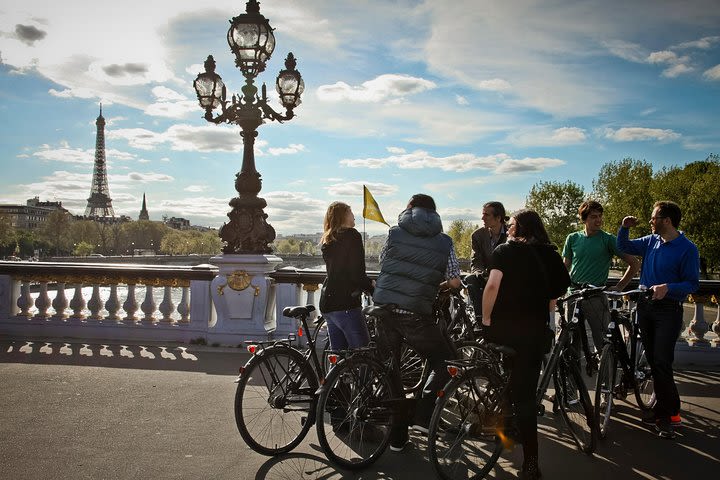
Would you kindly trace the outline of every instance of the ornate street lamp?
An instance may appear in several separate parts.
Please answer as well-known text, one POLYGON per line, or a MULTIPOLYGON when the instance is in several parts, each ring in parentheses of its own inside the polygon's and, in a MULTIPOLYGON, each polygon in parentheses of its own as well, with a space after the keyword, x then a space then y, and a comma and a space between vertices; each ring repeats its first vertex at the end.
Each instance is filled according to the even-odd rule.
POLYGON ((265 84, 263 84, 260 97, 254 82, 255 77, 264 70, 275 47, 275 37, 267 19, 259 11, 259 3, 255 0, 249 0, 246 4, 246 12, 231 19, 227 36, 228 44, 235 57, 235 64, 241 71, 246 81, 241 94, 233 94, 229 101, 226 96, 226 88, 221 78, 215 71, 216 64, 211 54, 204 63, 205 72, 199 74, 193 83, 200 105, 205 111, 204 119, 215 124, 225 123, 234 124, 241 126, 244 149, 241 171, 236 175, 235 188, 240 195, 229 202, 233 209, 227 214, 230 221, 221 227, 219 234, 224 243, 223 252, 231 254, 271 254, 270 244, 275 238, 275 229, 266 221, 267 217, 263 210, 268 203, 257 195, 261 189, 261 176, 255 168, 254 145, 257 129, 267 119, 281 122, 294 118, 293 109, 301 103, 300 97, 304 89, 304 83, 300 74, 296 69, 296 59, 290 52, 285 61, 285 69, 280 72, 276 80, 276 88, 283 106, 286 110, 284 115, 272 109, 268 103, 265 84), (213 110, 220 107, 220 113, 214 117, 213 110))

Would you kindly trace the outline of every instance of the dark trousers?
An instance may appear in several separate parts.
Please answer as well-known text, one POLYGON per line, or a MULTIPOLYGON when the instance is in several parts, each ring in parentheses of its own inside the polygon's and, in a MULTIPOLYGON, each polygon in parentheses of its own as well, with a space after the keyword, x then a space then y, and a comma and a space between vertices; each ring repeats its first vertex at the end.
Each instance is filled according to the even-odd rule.
POLYGON ((480 319, 482 312, 482 299, 484 287, 486 284, 486 280, 478 273, 474 273, 467 275, 464 279, 465 284, 466 282, 469 297, 475 313, 476 318, 480 319))
POLYGON ((674 349, 682 328, 683 308, 678 301, 662 300, 661 301, 643 302, 638 304, 638 319, 641 331, 641 337, 652 372, 655 392, 657 400, 654 410, 656 418, 668 418, 679 413, 680 407, 680 400, 673 374, 674 349))
POLYGON ((539 379, 543 355, 535 349, 531 349, 520 347, 514 347, 517 353, 513 359, 512 372, 510 378, 510 398, 515 416, 519 439, 523 447, 524 465, 538 457, 537 409, 535 401, 537 386, 539 379))
MULTIPOLYGON (((428 360, 430 371, 428 378, 423 388, 421 398, 417 401, 414 411, 414 421, 427 426, 433 411, 438 391, 442 389, 449 379, 445 361, 456 357, 456 350, 452 343, 434 317, 428 316, 399 314, 383 323, 381 336, 384 340, 386 348, 391 350, 393 358, 392 380, 398 392, 402 392, 402 384, 400 376, 400 358, 401 344, 403 340, 413 348, 419 355, 428 360)), ((408 424, 412 421, 410 410, 404 415, 396 415, 395 426, 391 439, 392 443, 397 443, 407 437, 408 424)))

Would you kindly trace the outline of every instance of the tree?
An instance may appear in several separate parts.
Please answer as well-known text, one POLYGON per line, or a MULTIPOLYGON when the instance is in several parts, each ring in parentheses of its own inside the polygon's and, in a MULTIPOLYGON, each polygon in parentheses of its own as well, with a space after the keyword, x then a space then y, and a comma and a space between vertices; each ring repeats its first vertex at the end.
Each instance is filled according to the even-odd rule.
POLYGON ((72 243, 69 236, 72 220, 68 212, 63 210, 58 209, 50 213, 39 230, 39 237, 48 242, 55 252, 55 256, 59 256, 61 251, 66 252, 70 252, 72 243))
POLYGON ((542 219, 551 241, 561 250, 567 235, 577 229, 578 222, 577 211, 579 206, 585 199, 584 189, 579 185, 571 181, 561 182, 547 182, 541 181, 532 186, 526 200, 526 208, 535 210, 542 219))
MULTIPOLYGON (((602 166, 598 174, 598 178, 593 181, 593 197, 604 206, 604 221, 605 229, 611 232, 617 231, 624 217, 630 215, 635 216, 640 219, 649 219, 654 201, 651 189, 653 178, 653 172, 652 165, 644 160, 635 160, 631 158, 626 158, 620 161, 607 163, 602 166)), ((638 235, 644 235, 650 232, 649 222, 645 221, 639 224, 636 231, 638 235)))
POLYGON ((73 251, 73 255, 78 256, 86 256, 91 254, 94 250, 95 246, 91 244, 84 241, 80 241, 79 243, 75 244, 75 247, 73 251))
POLYGON ((478 227, 466 220, 453 220, 448 228, 447 233, 453 240, 455 250, 458 258, 469 259, 472 252, 471 238, 472 232, 478 227))
POLYGON ((4 256, 10 254, 15 247, 16 241, 16 233, 9 217, 4 215, 0 215, 0 253, 2 253, 0 256, 4 256))

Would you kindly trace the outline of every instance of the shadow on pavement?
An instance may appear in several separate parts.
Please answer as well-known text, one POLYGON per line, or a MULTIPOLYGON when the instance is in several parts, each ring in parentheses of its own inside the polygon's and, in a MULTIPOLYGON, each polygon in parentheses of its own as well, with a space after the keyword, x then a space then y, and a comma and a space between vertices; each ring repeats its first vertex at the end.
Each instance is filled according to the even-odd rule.
POLYGON ((218 349, 188 345, 179 346, 173 344, 163 345, 159 344, 135 345, 124 343, 71 343, 60 340, 46 341, 3 339, 0 343, 0 363, 13 363, 90 366, 100 367, 201 372, 216 375, 234 375, 238 373, 238 368, 247 362, 249 354, 240 349, 218 349))

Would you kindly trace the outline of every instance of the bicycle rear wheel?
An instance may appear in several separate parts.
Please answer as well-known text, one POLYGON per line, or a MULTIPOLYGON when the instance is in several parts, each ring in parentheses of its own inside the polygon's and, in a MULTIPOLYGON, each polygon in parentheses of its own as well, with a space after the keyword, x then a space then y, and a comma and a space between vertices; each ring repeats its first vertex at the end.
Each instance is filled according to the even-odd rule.
POLYGON ((576 362, 561 356, 553 376, 556 393, 556 401, 562 417, 572 437, 580 451, 590 455, 594 452, 596 444, 596 431, 594 413, 588 392, 576 362))
POLYGON ((250 448, 261 454, 270 456, 288 452, 297 446, 305 436, 314 422, 316 402, 317 379, 313 370, 304 357, 297 351, 287 347, 270 347, 251 358, 240 377, 236 392, 234 409, 237 428, 242 437, 250 448))
POLYGON ((428 435, 428 455, 437 474, 445 480, 464 479, 480 479, 485 477, 496 463, 503 449, 502 442, 496 431, 501 427, 502 416, 499 412, 499 407, 489 395, 488 380, 473 371, 462 376, 451 379, 445 387, 435 406, 428 435))
POLYGON ((410 346, 404 342, 401 344, 400 363, 400 372, 404 393, 413 393, 419 390, 426 380, 426 361, 410 346))
POLYGON ((318 399, 316 416, 318 440, 324 453, 330 461, 340 467, 354 470, 366 467, 376 461, 382 454, 389 443, 393 417, 392 402, 398 398, 391 384, 387 370, 377 361, 367 356, 356 355, 337 364, 328 375, 318 399))
POLYGON ((633 387, 638 406, 645 411, 649 411, 654 407, 656 400, 654 389, 654 383, 650 366, 641 340, 636 339, 636 356, 634 372, 634 382, 633 387))
POLYGON ((598 436, 605 439, 610 422, 610 418, 614 400, 614 392, 616 384, 617 372, 617 361, 613 344, 607 343, 603 348, 601 356, 599 369, 596 381, 594 411, 594 416, 598 424, 598 436))

